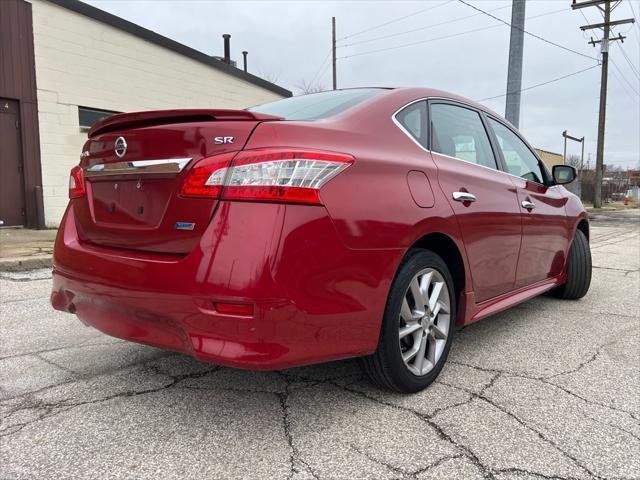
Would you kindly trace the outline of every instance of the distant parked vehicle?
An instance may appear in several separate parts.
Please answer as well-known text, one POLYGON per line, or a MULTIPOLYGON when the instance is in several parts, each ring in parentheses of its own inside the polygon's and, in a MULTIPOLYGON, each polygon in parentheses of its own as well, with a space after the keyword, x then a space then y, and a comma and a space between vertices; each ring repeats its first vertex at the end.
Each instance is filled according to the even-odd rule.
POLYGON ((391 89, 365 88, 334 91, 286 99, 244 110, 176 110, 121 114, 102 120, 91 129, 78 166, 71 171, 68 206, 55 245, 52 303, 55 308, 74 313, 85 323, 114 336, 193 355, 204 361, 250 369, 277 369, 358 356, 365 372, 381 386, 404 392, 417 392, 433 382, 445 363, 457 325, 468 324, 550 290, 559 298, 578 299, 587 293, 591 276, 588 219, 580 200, 561 186, 575 179, 575 169, 559 164, 550 175, 530 146, 510 124, 482 106, 445 92, 426 89, 391 89))

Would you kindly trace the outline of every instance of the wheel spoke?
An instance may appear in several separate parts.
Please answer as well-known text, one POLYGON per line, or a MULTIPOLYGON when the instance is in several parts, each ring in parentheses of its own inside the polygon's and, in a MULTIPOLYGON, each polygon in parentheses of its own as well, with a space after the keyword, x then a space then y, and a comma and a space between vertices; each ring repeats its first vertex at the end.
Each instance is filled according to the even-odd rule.
MULTIPOLYGON (((441 302, 437 302, 435 307, 432 311, 432 317, 435 319, 442 310, 443 306, 441 302)), ((442 312, 445 313, 447 312, 442 312)))
POLYGON ((447 342, 449 330, 451 326, 452 317, 450 309, 451 301, 446 281, 443 275, 436 268, 427 267, 415 273, 406 290, 400 307, 398 327, 399 346, 402 359, 407 369, 415 375, 422 376, 431 371, 439 362, 447 342))
POLYGON ((444 332, 439 326, 434 324, 431 328, 432 333, 434 338, 440 340, 445 340, 447 337, 447 333, 444 332))
POLYGON ((405 363, 408 363, 411 359, 415 357, 419 350, 419 346, 415 346, 406 352, 402 353, 402 356, 405 363))
POLYGON ((417 353, 416 358, 414 365, 421 375, 423 367, 425 358, 425 352, 427 345, 427 339, 424 335, 420 335, 420 346, 417 353))
POLYGON ((436 307, 436 303, 437 304, 441 293, 444 286, 444 282, 434 282, 432 292, 428 300, 429 309, 433 312, 436 307))
POLYGON ((410 289, 414 302, 414 306, 415 310, 424 310, 424 307, 426 304, 423 299, 422 293, 421 291, 419 282, 417 277, 411 281, 410 285, 410 289))
POLYGON ((420 284, 421 302, 426 306, 429 302, 429 288, 431 284, 433 276, 433 272, 431 271, 422 276, 420 280, 420 284))
POLYGON ((426 354, 427 360, 431 363, 432 367, 436 362, 436 354, 437 344, 436 340, 432 335, 428 335, 425 340, 424 344, 428 344, 427 355, 426 354))
POLYGON ((401 328, 399 332, 399 338, 401 339, 417 331, 422 329, 422 327, 419 323, 415 322, 407 325, 401 328))
POLYGON ((403 320, 407 323, 409 323, 415 320, 414 315, 410 307, 406 298, 405 296, 402 303, 400 315, 403 320))

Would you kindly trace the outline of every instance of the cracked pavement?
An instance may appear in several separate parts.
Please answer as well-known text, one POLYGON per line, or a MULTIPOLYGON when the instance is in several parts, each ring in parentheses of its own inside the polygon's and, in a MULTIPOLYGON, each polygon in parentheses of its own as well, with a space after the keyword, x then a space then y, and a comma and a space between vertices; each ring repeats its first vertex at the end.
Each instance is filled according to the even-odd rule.
POLYGON ((433 386, 413 396, 380 391, 363 378, 353 360, 273 372, 249 372, 204 364, 185 356, 111 338, 82 325, 74 316, 55 311, 49 306, 50 274, 46 269, 0 276, 0 479, 99 478, 340 479, 437 479, 640 478, 640 210, 630 210, 594 215, 591 232, 594 273, 590 293, 581 301, 561 301, 545 295, 458 331, 447 365, 433 386))

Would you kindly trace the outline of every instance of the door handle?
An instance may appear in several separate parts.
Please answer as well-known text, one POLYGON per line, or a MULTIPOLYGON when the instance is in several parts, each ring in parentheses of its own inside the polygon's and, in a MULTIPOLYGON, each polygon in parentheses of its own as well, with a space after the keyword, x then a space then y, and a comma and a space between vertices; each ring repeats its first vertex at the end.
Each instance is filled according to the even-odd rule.
POLYGON ((522 207, 528 210, 531 210, 535 208, 535 204, 527 200, 523 200, 521 203, 522 207))
POLYGON ((457 191, 452 193, 452 197, 453 195, 453 200, 461 202, 475 202, 476 200, 476 196, 471 193, 467 192, 457 191))

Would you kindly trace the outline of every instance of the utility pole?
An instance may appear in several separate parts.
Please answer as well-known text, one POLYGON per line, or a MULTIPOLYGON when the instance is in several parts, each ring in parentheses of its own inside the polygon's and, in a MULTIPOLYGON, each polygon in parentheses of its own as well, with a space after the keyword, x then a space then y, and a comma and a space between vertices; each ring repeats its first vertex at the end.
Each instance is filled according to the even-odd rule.
MULTIPOLYGON (((629 23, 633 23, 635 20, 631 18, 612 22, 610 18, 612 8, 611 4, 613 0, 588 0, 580 2, 573 0, 572 7, 573 10, 594 6, 603 12, 604 18, 604 22, 596 24, 587 25, 579 27, 582 31, 594 29, 603 29, 603 38, 599 40, 591 39, 590 44, 595 47, 597 43, 601 43, 601 53, 602 59, 599 112, 595 177, 595 183, 593 204, 595 208, 601 208, 602 204, 602 188, 605 132, 606 114, 606 106, 608 71, 608 54, 610 41, 625 41, 622 35, 612 38, 610 36, 612 26, 629 23), (604 3, 604 7, 600 6, 604 3)), ((616 2, 614 0, 615 6, 619 5, 620 1, 616 2)))
POLYGON ((525 0, 512 0, 512 10, 510 40, 506 101, 505 112, 505 118, 516 127, 519 127, 519 122, 522 75, 523 53, 525 12, 525 0))
POLYGON ((335 17, 332 17, 332 61, 333 83, 333 90, 337 90, 337 83, 336 60, 336 21, 335 17))

